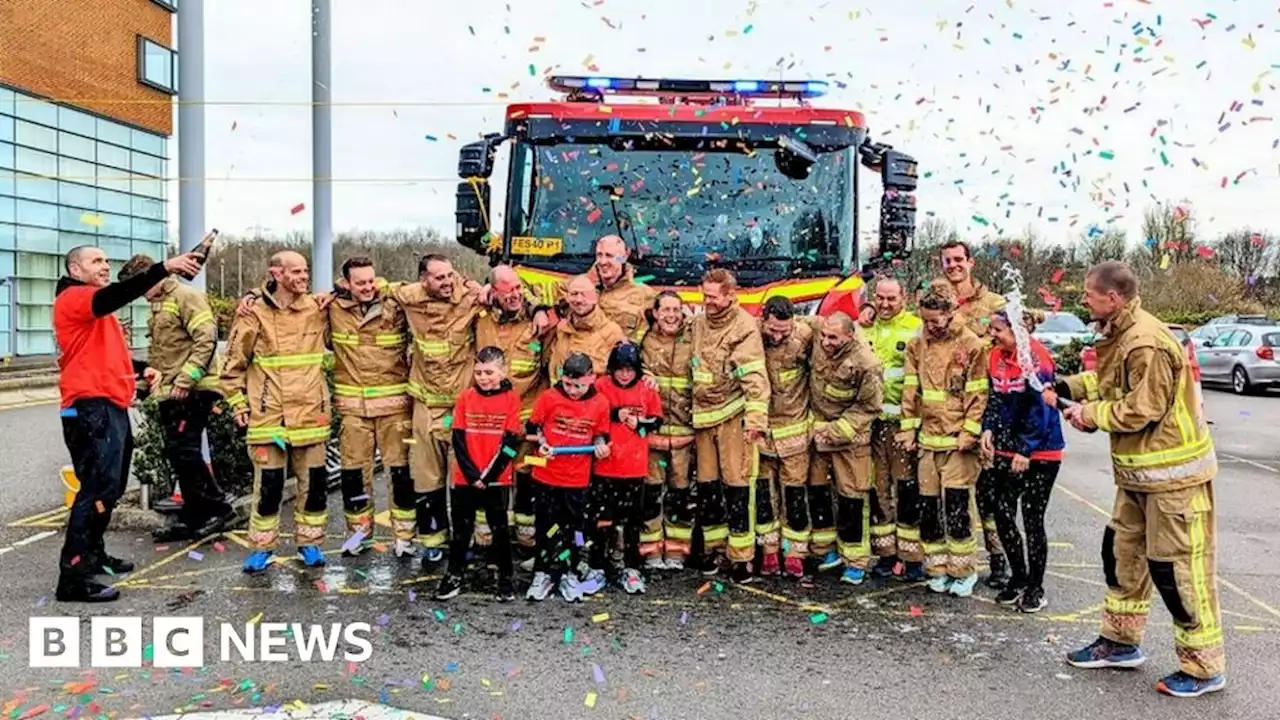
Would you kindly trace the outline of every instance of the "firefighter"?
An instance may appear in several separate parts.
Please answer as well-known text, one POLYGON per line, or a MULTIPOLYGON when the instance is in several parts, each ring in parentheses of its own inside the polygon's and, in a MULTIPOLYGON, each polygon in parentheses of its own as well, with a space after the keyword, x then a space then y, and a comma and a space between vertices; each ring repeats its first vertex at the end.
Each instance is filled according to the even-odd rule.
MULTIPOLYGON (((973 278, 975 263, 970 247, 962 241, 954 240, 943 245, 939 252, 946 282, 954 292, 957 305, 957 314, 977 336, 990 346, 988 329, 991 313, 1004 308, 1006 302, 1003 297, 989 290, 980 282, 973 278)), ((979 476, 976 495, 976 503, 981 522, 984 544, 989 556, 990 573, 985 583, 992 588, 1002 589, 1007 585, 1011 575, 998 534, 995 516, 996 491, 993 474, 983 471, 979 476)))
POLYGON ((905 290, 900 281, 887 276, 875 283, 873 304, 863 308, 860 323, 883 369, 883 397, 880 415, 873 423, 871 444, 875 486, 871 494, 871 541, 873 553, 878 559, 872 573, 879 578, 892 575, 899 559, 905 563, 903 578, 910 581, 924 580, 919 533, 919 498, 915 454, 906 452, 895 440, 900 421, 906 344, 919 335, 922 322, 918 316, 904 311, 905 290))
POLYGON ((571 354, 577 352, 587 355, 592 361, 596 374, 601 375, 606 372, 608 357, 614 346, 626 337, 619 324, 608 318, 599 305, 596 286, 591 279, 583 274, 570 280, 566 287, 567 316, 560 319, 556 326, 549 351, 548 366, 549 377, 552 382, 558 382, 564 361, 571 354))
MULTIPOLYGON (((148 328, 149 343, 147 365, 157 371, 151 391, 159 400, 157 407, 164 436, 167 460, 182 492, 183 503, 178 521, 152 532, 155 542, 169 542, 201 538, 221 532, 234 517, 234 511, 202 454, 202 441, 208 421, 220 399, 216 359, 217 327, 205 294, 171 276, 152 286, 143 297, 151 304, 148 328)), ((122 282, 146 272, 156 263, 148 255, 135 255, 121 268, 118 278, 122 282)))
POLYGON ((755 553, 754 514, 754 482, 758 472, 758 445, 767 433, 770 389, 762 341, 756 320, 737 303, 737 280, 727 269, 719 268, 707 272, 701 281, 705 313, 695 316, 692 326, 693 422, 697 460, 699 522, 703 529, 706 554, 703 571, 707 576, 718 573, 715 553, 728 542, 727 555, 735 582, 749 582, 752 578, 752 561, 755 553))
POLYGON ((452 475, 450 453, 452 413, 458 394, 470 385, 475 352, 475 323, 482 308, 476 283, 464 280, 454 270, 450 261, 442 255, 428 253, 419 262, 419 281, 397 286, 391 295, 404 309, 412 339, 408 392, 413 397, 411 449, 409 461, 414 484, 417 537, 423 547, 422 564, 425 572, 441 561, 448 538, 447 485, 452 475))
POLYGON ((298 479, 295 506, 295 537, 298 553, 307 567, 324 566, 322 550, 327 522, 327 473, 324 448, 330 436, 331 413, 329 391, 323 368, 327 330, 326 315, 314 297, 307 293, 309 276, 306 258, 295 252, 278 253, 272 261, 279 269, 278 278, 268 281, 248 314, 237 318, 232 327, 220 383, 227 403, 235 413, 236 424, 247 429, 246 441, 255 470, 254 495, 249 534, 253 549, 243 566, 246 573, 263 572, 269 565, 278 542, 281 504, 287 465, 298 479))
POLYGON ((1216 454, 1201 404, 1201 395, 1183 348, 1159 320, 1141 308, 1137 278, 1126 264, 1113 261, 1094 266, 1086 275, 1083 303, 1100 327, 1097 370, 1070 377, 1045 393, 1046 403, 1056 407, 1059 394, 1080 403, 1062 412, 1078 431, 1108 433, 1117 488, 1112 518, 1103 536, 1102 553, 1106 585, 1100 637, 1088 646, 1068 655, 1068 663, 1083 668, 1136 667, 1145 660, 1140 649, 1154 585, 1173 619, 1176 650, 1180 669, 1158 682, 1158 691, 1180 697, 1193 697, 1225 688, 1225 655, 1216 576, 1216 508, 1213 483, 1217 470, 1216 454))
POLYGON ((641 549, 647 569, 681 570, 690 552, 695 517, 694 488, 691 481, 694 435, 692 424, 691 364, 692 352, 691 332, 684 305, 678 293, 665 290, 657 296, 648 321, 650 328, 642 342, 642 359, 645 372, 657 385, 663 409, 664 422, 657 432, 649 435, 649 471, 642 501, 644 523, 641 536, 641 549))
POLYGON ((980 469, 978 442, 989 389, 987 370, 986 343, 974 334, 955 310, 955 296, 947 284, 933 283, 919 304, 925 332, 907 344, 899 439, 907 453, 919 450, 920 534, 929 589, 962 597, 970 596, 977 581, 975 565, 976 544, 971 515, 972 494, 980 469))
MULTIPOLYGON (((766 366, 771 389, 768 433, 762 445, 757 496, 757 533, 764 548, 761 575, 779 574, 779 539, 784 540, 785 572, 789 578, 804 578, 804 561, 809 551, 810 527, 807 491, 811 421, 810 408, 810 358, 814 337, 813 327, 796 317, 797 310, 789 299, 775 295, 765 302, 760 325, 766 366)), ((831 500, 828 486, 824 486, 826 495, 825 507, 820 498, 815 500, 814 527, 831 528, 835 526, 830 516, 831 500)))
MULTIPOLYGON (((812 349, 809 394, 814 416, 813 439, 809 481, 812 488, 829 487, 834 482, 836 489, 836 549, 826 549, 821 568, 845 566, 841 581, 857 585, 864 581, 871 557, 869 494, 872 488, 871 443, 872 422, 881 413, 882 391, 882 368, 870 347, 858 336, 855 321, 845 313, 836 312, 822 321, 818 340, 812 349)), ((818 536, 819 526, 815 520, 814 536, 818 536)), ((817 552, 825 549, 815 541, 817 552)))
MULTIPOLYGON (((491 270, 487 308, 481 311, 476 326, 476 341, 478 348, 496 347, 502 350, 506 360, 508 379, 521 401, 521 422, 527 422, 537 396, 548 386, 544 372, 546 315, 536 298, 525 288, 517 272, 508 265, 498 265, 491 270)), ((520 549, 531 557, 535 546, 534 489, 530 468, 522 462, 523 458, 536 454, 537 446, 527 441, 518 453, 515 468, 514 517, 516 538, 520 549)), ((487 521, 482 510, 477 510, 477 545, 487 545, 487 521)))
MULTIPOLYGON (((586 274, 598 293, 598 303, 605 316, 619 325, 628 339, 639 343, 648 329, 647 312, 652 306, 656 293, 655 289, 635 281, 635 268, 629 263, 630 252, 621 236, 607 235, 598 239, 595 248, 595 262, 586 274)), ((569 280, 554 287, 553 293, 561 316, 567 316, 570 311, 565 302, 567 298, 569 280)))
MULTIPOLYGON (((412 399, 408 393, 408 329, 403 308, 379 283, 371 259, 359 256, 348 258, 341 267, 345 286, 337 289, 334 300, 326 307, 335 359, 334 372, 335 406, 342 416, 340 436, 341 460, 341 484, 347 531, 371 541, 373 533, 373 464, 375 448, 379 451, 390 478, 390 514, 396 558, 411 556, 416 529, 413 481, 409 469, 409 440, 412 432, 412 399)), ((345 546, 348 556, 362 552, 368 543, 356 542, 345 546)))

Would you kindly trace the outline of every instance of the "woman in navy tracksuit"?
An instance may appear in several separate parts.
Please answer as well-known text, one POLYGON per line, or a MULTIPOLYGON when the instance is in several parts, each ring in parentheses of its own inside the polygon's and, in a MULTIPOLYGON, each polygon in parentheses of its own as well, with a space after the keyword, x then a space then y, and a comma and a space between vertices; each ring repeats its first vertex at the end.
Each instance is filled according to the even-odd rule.
MULTIPOLYGON (((1039 393, 1028 387, 1018 362, 1015 340, 1007 315, 1001 312, 992 315, 989 331, 995 342, 989 356, 990 395, 983 423, 982 451, 985 460, 993 465, 997 495, 996 512, 997 529, 1007 554, 1013 575, 1011 582, 995 599, 1001 604, 1016 605, 1022 612, 1033 613, 1045 608, 1043 581, 1047 559, 1047 539, 1044 521, 1045 513, 1060 466, 1065 445, 1058 412, 1046 404, 1039 393), (1026 537, 1026 555, 1024 559, 1022 537, 1016 523, 1020 500, 1026 537)), ((1055 362, 1043 344, 1031 337, 1031 349, 1039 379, 1046 387, 1054 384, 1055 362)))

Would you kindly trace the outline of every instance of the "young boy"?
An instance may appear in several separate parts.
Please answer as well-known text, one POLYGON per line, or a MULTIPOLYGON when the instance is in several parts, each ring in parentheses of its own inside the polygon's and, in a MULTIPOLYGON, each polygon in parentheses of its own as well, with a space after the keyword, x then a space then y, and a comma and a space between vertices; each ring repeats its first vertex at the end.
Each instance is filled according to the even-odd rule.
POLYGON ((590 552, 590 570, 586 585, 602 587, 606 580, 606 553, 614 525, 621 523, 623 529, 624 567, 619 583, 628 594, 644 593, 645 582, 641 572, 640 532, 643 521, 642 498, 648 468, 647 435, 657 431, 662 422, 661 399, 656 388, 640 381, 642 370, 641 350, 638 345, 625 341, 613 347, 607 365, 608 375, 598 382, 599 393, 609 401, 611 451, 609 456, 596 463, 589 494, 589 516, 595 517, 590 552))
POLYGON ((528 600, 543 601, 556 589, 555 575, 559 575, 559 593, 568 602, 580 601, 584 593, 574 569, 578 566, 578 548, 585 543, 586 497, 592 470, 592 457, 603 459, 610 455, 609 437, 610 411, 608 402, 594 387, 595 375, 592 361, 587 355, 575 352, 568 355, 559 371, 560 379, 554 386, 541 394, 535 403, 527 427, 527 433, 538 437, 540 461, 534 461, 532 475, 536 484, 535 517, 537 551, 534 577, 526 595, 528 600), (556 449, 594 445, 594 454, 556 454, 556 449))
POLYGON ((452 503, 452 536, 448 571, 441 581, 435 596, 436 600, 447 600, 458 595, 462 587, 466 555, 472 541, 477 509, 484 509, 492 532, 492 550, 498 566, 497 599, 502 602, 514 601, 512 547, 508 523, 508 489, 512 483, 512 465, 523 437, 520 420, 521 402, 508 379, 504 353, 499 348, 490 346, 480 350, 476 357, 473 372, 474 385, 460 395, 453 410, 452 443, 455 455, 454 484, 452 503))

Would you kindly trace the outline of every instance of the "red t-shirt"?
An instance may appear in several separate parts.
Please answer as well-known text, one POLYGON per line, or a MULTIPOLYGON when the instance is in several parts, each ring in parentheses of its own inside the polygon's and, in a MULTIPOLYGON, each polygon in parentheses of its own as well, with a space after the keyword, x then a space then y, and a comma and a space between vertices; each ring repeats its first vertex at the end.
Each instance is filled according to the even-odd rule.
POLYGON ((59 356, 61 408, 68 408, 77 400, 85 398, 102 398, 126 410, 133 401, 136 390, 132 358, 121 328, 114 314, 96 318, 92 311, 92 299, 98 288, 86 285, 75 285, 65 289, 56 296, 54 304, 54 327, 59 356))
MULTIPOLYGON (((593 389, 580 400, 569 399, 557 386, 540 393, 532 411, 530 422, 539 425, 547 444, 552 447, 592 445, 597 437, 608 434, 610 426, 610 410, 608 402, 601 394, 593 389)), ((546 459, 545 467, 532 466, 533 479, 544 484, 564 488, 587 488, 590 482, 593 454, 554 456, 546 459)))
MULTIPOLYGON (((648 470, 648 440, 624 423, 613 421, 610 425, 611 456, 596 462, 595 474, 600 477, 633 479, 646 477, 648 470)), ((638 380, 630 388, 623 388, 614 383, 612 377, 606 376, 597 381, 596 388, 608 401, 612 410, 628 409, 637 419, 662 417, 661 399, 657 390, 638 380)))
MULTIPOLYGON (((503 437, 508 432, 523 436, 520 417, 521 405, 520 397, 511 389, 490 395, 483 394, 473 386, 462 393, 456 402, 453 414, 452 429, 464 431, 467 454, 482 475, 501 450, 503 437)), ((513 457, 495 483, 499 485, 511 485, 514 463, 513 457)), ((454 486, 465 486, 470 484, 455 463, 454 476, 454 486)))

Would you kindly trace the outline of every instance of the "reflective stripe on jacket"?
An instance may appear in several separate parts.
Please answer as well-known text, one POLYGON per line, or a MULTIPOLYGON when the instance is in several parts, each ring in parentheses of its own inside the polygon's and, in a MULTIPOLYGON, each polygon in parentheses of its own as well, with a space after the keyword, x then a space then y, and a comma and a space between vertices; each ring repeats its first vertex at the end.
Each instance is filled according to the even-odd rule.
POLYGON ((675 437, 692 437, 692 382, 691 361, 693 349, 688 321, 675 336, 668 336, 656 329, 647 332, 641 345, 643 366, 646 374, 652 377, 657 385, 664 412, 664 422, 657 434, 675 437))
POLYGON ((163 281, 161 287, 162 296, 151 304, 151 312, 148 322, 148 335, 150 339, 147 364, 161 375, 156 393, 159 398, 167 397, 174 386, 220 392, 216 361, 217 329, 215 320, 205 293, 181 283, 172 276, 163 281))
POLYGON ((786 340, 775 346, 765 345, 764 354, 770 386, 769 433, 762 449, 766 454, 782 457, 787 457, 808 451, 812 419, 810 413, 810 353, 814 343, 814 329, 802 318, 792 318, 792 331, 786 340))
POLYGON ((907 345, 900 428, 901 433, 917 433, 920 448, 938 451, 957 449, 960 433, 967 433, 977 440, 981 435, 983 418, 989 393, 988 362, 985 343, 966 326, 964 318, 957 314, 945 339, 933 340, 926 331, 907 345))
POLYGON ((334 403, 341 413, 362 417, 381 417, 410 410, 412 400, 408 393, 409 364, 408 357, 409 331, 403 308, 389 293, 382 293, 367 307, 347 294, 341 294, 327 307, 334 358, 334 403))
POLYGON ((411 357, 409 381, 409 394, 428 407, 453 409, 457 394, 470 385, 475 352, 475 321, 481 309, 475 295, 465 290, 460 276, 455 278, 453 297, 446 299, 438 299, 430 296, 422 282, 407 283, 394 289, 393 298, 403 307, 411 334, 411 357))
POLYGON ((1101 331, 1102 337, 1095 343, 1098 358, 1097 370, 1066 378, 1065 384, 1071 398, 1084 401, 1084 424, 1109 433, 1115 481, 1123 489, 1145 492, 1157 492, 1183 489, 1211 480, 1217 472, 1216 454, 1202 406, 1201 394, 1182 346, 1161 321, 1141 309, 1140 299, 1133 299, 1101 331))
POLYGON ((698 429, 715 427, 745 412, 746 428, 767 431, 771 390, 765 365, 763 345, 757 322, 735 299, 723 313, 712 318, 704 312, 694 317, 692 326, 693 356, 691 360, 693 377, 693 426, 698 429))

